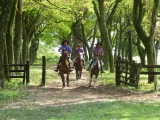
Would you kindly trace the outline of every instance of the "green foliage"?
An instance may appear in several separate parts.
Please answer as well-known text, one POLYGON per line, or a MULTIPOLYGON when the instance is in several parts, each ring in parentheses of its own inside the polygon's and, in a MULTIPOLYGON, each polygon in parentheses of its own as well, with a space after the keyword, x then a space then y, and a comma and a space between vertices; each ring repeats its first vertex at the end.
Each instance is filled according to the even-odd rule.
POLYGON ((11 87, 15 89, 20 88, 23 86, 22 82, 18 80, 20 79, 16 79, 12 80, 11 78, 11 82, 6 82, 5 84, 7 88, 10 88, 11 87))
POLYGON ((45 56, 47 61, 47 62, 52 63, 56 63, 56 62, 60 56, 60 52, 59 54, 58 51, 54 45, 52 44, 49 45, 44 43, 41 43, 39 46, 39 48, 37 54, 37 59, 34 63, 34 64, 38 64, 42 63, 42 56, 45 56))
POLYGON ((14 91, 10 91, 2 90, 0 93, 0 99, 3 100, 15 98, 19 96, 21 94, 18 92, 14 91))

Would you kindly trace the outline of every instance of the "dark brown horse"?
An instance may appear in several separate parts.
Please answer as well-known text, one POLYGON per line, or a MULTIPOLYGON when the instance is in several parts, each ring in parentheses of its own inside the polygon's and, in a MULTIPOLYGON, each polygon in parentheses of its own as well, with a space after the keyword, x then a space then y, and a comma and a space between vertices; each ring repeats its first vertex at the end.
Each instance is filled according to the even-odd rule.
POLYGON ((62 82, 62 87, 65 87, 65 78, 64 74, 68 75, 66 77, 67 82, 67 86, 69 86, 69 79, 70 71, 69 64, 68 60, 67 60, 69 55, 67 51, 63 50, 62 51, 61 62, 59 70, 59 75, 61 76, 62 82))
POLYGON ((74 63, 76 74, 76 80, 81 79, 82 71, 83 61, 80 55, 77 55, 79 56, 75 59, 74 63))
POLYGON ((93 78, 93 74, 95 76, 94 83, 94 88, 96 86, 96 82, 99 74, 100 68, 100 63, 101 55, 97 56, 96 54, 92 59, 93 61, 90 71, 90 78, 89 83, 89 87, 91 87, 91 83, 93 78))

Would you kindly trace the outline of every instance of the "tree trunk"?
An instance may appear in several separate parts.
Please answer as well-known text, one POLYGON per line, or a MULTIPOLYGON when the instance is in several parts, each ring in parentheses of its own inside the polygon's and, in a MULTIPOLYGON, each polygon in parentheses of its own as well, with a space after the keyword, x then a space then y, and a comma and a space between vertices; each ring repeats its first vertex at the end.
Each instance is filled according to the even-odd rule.
POLYGON ((146 53, 145 49, 141 46, 140 41, 139 37, 138 39, 137 37, 137 47, 140 58, 141 64, 144 65, 145 65, 145 59, 146 53))
POLYGON ((107 64, 108 66, 108 62, 110 66, 110 72, 114 72, 114 61, 112 51, 112 47, 110 42, 107 28, 105 20, 104 11, 104 0, 100 0, 102 1, 98 1, 99 9, 98 11, 96 5, 96 4, 97 3, 93 2, 94 6, 94 8, 98 21, 100 31, 102 43, 103 43, 103 46, 106 45, 105 54, 105 67, 109 68, 108 67, 107 64), (109 62, 108 61, 109 59, 109 62))
MULTIPOLYGON (((143 4, 141 0, 134 0, 133 9, 133 22, 134 26, 139 38, 140 38, 145 47, 145 50, 147 54, 147 61, 148 65, 155 65, 155 60, 156 58, 155 53, 154 40, 155 34, 156 18, 157 12, 158 10, 159 0, 154 0, 153 9, 152 8, 152 12, 151 16, 152 15, 150 27, 149 36, 147 36, 147 35, 143 28, 142 24, 142 20, 144 15, 143 16, 144 11, 143 4)), ((148 75, 148 83, 154 82, 155 80, 155 79, 154 75, 148 75)), ((152 71, 152 72, 156 69, 148 69, 148 71, 152 71)))
MULTIPOLYGON (((22 0, 18 0, 17 11, 16 12, 15 27, 15 31, 14 44, 13 42, 14 48, 14 52, 15 64, 20 64, 20 53, 21 49, 22 37, 22 0)), ((15 69, 19 69, 17 66, 15 69)))
POLYGON ((1 9, 0 13, 1 11, 0 16, 0 27, 1 25, 0 30, 0 42, 1 40, 0 49, 0 56, 1 54, 0 61, 0 87, 4 87, 4 66, 3 68, 4 60, 3 62, 4 58, 4 47, 5 43, 4 45, 6 39, 6 35, 8 26, 9 19, 11 12, 11 11, 13 4, 14 1, 6 0, 2 1, 0 3, 0 11, 1 9))
POLYGON ((14 0, 13 6, 9 20, 7 33, 6 36, 7 50, 8 62, 9 64, 13 64, 13 51, 14 53, 13 48, 13 43, 14 29, 14 25, 15 17, 16 13, 17 3, 18 0, 14 0))

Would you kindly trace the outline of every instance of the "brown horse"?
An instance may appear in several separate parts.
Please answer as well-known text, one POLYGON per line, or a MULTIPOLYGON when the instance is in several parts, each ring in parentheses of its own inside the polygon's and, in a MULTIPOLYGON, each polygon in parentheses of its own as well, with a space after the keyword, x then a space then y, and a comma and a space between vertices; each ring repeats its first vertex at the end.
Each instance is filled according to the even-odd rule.
POLYGON ((95 87, 96 86, 96 82, 99 74, 100 68, 100 60, 102 56, 100 54, 99 56, 95 55, 92 59, 93 61, 90 71, 90 78, 89 83, 89 87, 91 87, 91 83, 93 78, 92 79, 93 75, 95 75, 94 86, 95 87))
POLYGON ((74 60, 74 64, 76 73, 76 80, 81 79, 82 71, 83 61, 80 55, 74 60))
POLYGON ((59 75, 61 76, 62 82, 62 87, 65 87, 65 78, 64 74, 68 75, 66 77, 67 83, 68 88, 69 86, 69 79, 70 71, 69 64, 68 60, 67 60, 69 55, 67 51, 63 50, 62 51, 61 62, 59 70, 59 75))

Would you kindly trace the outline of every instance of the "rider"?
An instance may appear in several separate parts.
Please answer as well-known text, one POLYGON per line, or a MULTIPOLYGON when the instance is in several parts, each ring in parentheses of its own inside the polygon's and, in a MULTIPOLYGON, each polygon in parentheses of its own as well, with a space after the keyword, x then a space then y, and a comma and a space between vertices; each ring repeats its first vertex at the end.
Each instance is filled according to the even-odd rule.
POLYGON ((85 68, 85 62, 83 57, 84 53, 84 51, 82 47, 81 48, 81 44, 78 44, 78 45, 75 51, 75 59, 73 61, 73 69, 74 67, 74 63, 76 59, 80 56, 83 62, 84 70, 85 68))
MULTIPOLYGON (((103 57, 104 52, 101 46, 103 45, 99 42, 98 42, 94 45, 96 45, 93 49, 92 51, 94 56, 96 55, 99 56, 97 55, 102 55, 103 57)), ((104 64, 102 60, 100 60, 101 68, 101 73, 106 73, 102 70, 104 69, 104 64)), ((89 65, 87 69, 88 72, 89 70, 90 69, 93 62, 92 58, 89 63, 89 65)))
MULTIPOLYGON (((69 56, 72 52, 72 50, 70 46, 68 46, 68 42, 69 43, 67 40, 63 40, 63 43, 62 41, 61 45, 58 50, 60 53, 64 48, 69 54, 69 56)), ((61 56, 58 60, 56 69, 55 70, 57 73, 60 66, 61 60, 61 56)), ((67 59, 69 63, 70 72, 73 71, 70 66, 71 62, 71 60, 68 56, 68 59, 67 59)))

